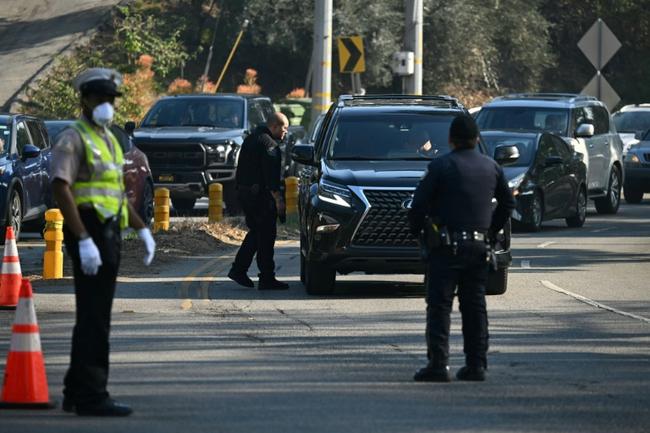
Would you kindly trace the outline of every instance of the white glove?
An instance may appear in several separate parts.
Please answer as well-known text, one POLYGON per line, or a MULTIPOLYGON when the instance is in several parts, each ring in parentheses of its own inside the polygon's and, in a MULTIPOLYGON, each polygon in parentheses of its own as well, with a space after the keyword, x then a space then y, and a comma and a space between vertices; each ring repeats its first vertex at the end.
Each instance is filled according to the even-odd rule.
POLYGON ((137 231, 139 238, 143 241, 146 252, 144 259, 145 266, 149 266, 154 258, 156 244, 152 236, 151 232, 148 228, 144 228, 137 231))
POLYGON ((82 271, 84 274, 92 276, 97 275, 99 268, 102 264, 100 253, 92 238, 89 237, 79 241, 79 251, 82 271))

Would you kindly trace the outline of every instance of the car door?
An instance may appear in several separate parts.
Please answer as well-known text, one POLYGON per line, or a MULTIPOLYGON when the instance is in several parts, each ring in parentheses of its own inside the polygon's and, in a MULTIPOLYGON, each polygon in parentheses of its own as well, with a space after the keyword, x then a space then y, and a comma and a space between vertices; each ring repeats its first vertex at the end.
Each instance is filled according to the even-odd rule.
POLYGON ((26 120, 34 145, 39 148, 41 152, 39 156, 39 165, 41 192, 41 196, 40 197, 42 202, 40 206, 47 208, 52 202, 49 177, 51 158, 51 145, 47 131, 42 121, 37 119, 28 119, 26 120))
POLYGON ((562 164, 559 165, 560 169, 559 178, 557 182, 556 193, 558 201, 558 215, 565 216, 570 214, 570 210, 574 210, 577 197, 577 193, 579 185, 578 180, 574 171, 574 158, 573 153, 568 147, 565 141, 559 137, 553 135, 549 136, 554 143, 559 155, 562 159, 562 164))
POLYGON ((606 168, 606 156, 608 144, 608 130, 604 132, 602 122, 596 122, 596 107, 592 106, 587 106, 575 109, 576 117, 576 128, 585 123, 594 125, 594 134, 592 137, 584 138, 588 154, 589 161, 588 182, 588 186, 589 190, 601 190, 606 187, 608 174, 606 168))
POLYGON ((29 219, 39 212, 44 205, 44 201, 42 181, 42 159, 41 155, 35 158, 23 159, 23 151, 26 145, 36 145, 35 140, 31 137, 28 125, 26 120, 21 119, 16 122, 16 147, 12 158, 16 175, 22 181, 23 193, 21 198, 24 215, 23 219, 29 219))
POLYGON ((563 174, 562 164, 557 164, 547 165, 548 158, 559 158, 560 154, 550 134, 543 134, 540 139, 535 163, 538 174, 537 181, 542 190, 544 207, 544 219, 549 219, 554 217, 558 212, 562 204, 561 183, 562 174, 563 174))

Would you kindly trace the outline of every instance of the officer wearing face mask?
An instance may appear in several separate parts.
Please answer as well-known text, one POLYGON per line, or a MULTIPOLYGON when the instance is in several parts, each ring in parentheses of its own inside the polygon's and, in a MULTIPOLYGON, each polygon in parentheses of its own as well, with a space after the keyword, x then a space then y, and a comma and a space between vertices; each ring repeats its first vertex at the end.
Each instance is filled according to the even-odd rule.
POLYGON ((136 230, 145 247, 144 265, 149 265, 154 258, 155 244, 151 233, 127 200, 123 180, 123 155, 118 141, 108 129, 113 118, 115 98, 122 94, 117 90, 122 78, 116 71, 102 68, 94 68, 84 71, 76 77, 73 83, 80 96, 82 115, 71 127, 62 132, 52 151, 52 188, 54 197, 65 218, 64 234, 67 251, 73 262, 76 308, 76 321, 73 333, 70 366, 65 377, 63 410, 81 415, 104 416, 127 416, 132 412, 131 408, 110 399, 107 389, 109 362, 109 333, 112 305, 120 260, 121 230, 129 226, 136 230))

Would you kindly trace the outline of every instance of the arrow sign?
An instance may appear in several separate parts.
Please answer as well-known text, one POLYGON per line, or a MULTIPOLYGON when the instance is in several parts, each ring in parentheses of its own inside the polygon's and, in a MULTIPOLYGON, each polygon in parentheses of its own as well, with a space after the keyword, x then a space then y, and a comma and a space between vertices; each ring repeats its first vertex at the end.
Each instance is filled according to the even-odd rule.
POLYGON ((345 73, 359 73, 365 71, 365 60, 363 44, 363 39, 359 36, 352 36, 348 37, 338 37, 338 47, 340 72, 345 73))

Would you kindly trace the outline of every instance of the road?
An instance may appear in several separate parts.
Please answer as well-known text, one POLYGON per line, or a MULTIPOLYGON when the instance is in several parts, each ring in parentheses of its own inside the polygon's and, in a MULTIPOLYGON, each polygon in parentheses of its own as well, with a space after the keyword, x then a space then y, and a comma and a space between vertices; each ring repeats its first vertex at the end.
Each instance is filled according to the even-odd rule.
MULTIPOLYGON (((219 432, 475 432, 647 432, 650 421, 650 282, 650 197, 640 206, 623 205, 617 216, 597 216, 592 209, 583 229, 567 229, 562 221, 546 223, 539 234, 515 234, 513 252, 515 256, 507 294, 489 298, 490 333, 489 376, 486 383, 421 384, 412 382, 412 375, 425 361, 424 330, 424 302, 420 276, 373 277, 354 275, 339 278, 335 296, 321 298, 307 297, 298 279, 297 243, 287 241, 278 246, 278 275, 292 283, 289 292, 266 293, 237 287, 224 277, 232 259, 232 250, 208 257, 188 257, 154 275, 122 278, 114 308, 110 389, 114 396, 133 405, 137 413, 127 419, 83 419, 57 411, 0 411, 2 431, 95 432, 131 431, 174 432, 181 430, 219 432)), ((58 399, 68 358, 73 309, 70 280, 54 283, 36 283, 36 302, 51 391, 58 399)), ((452 316, 452 369, 457 370, 463 362, 458 311, 452 316)), ((21 241, 20 252, 25 268, 36 264, 41 253, 40 240, 21 241)), ((0 311, 0 353, 7 353, 12 314, 0 311)))
POLYGON ((53 58, 89 31, 96 28, 106 17, 111 7, 118 4, 120 0, 3 0, 0 13, 0 66, 0 83, 0 108, 22 89, 23 85, 41 71, 53 58))

